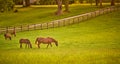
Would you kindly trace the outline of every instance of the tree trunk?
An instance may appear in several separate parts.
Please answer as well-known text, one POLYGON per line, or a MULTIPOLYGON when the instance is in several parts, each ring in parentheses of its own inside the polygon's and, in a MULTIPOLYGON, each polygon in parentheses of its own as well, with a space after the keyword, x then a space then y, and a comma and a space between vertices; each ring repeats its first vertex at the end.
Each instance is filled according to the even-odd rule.
POLYGON ((99 0, 95 0, 96 4, 97 7, 99 3, 99 0))
POLYGON ((26 5, 25 0, 23 0, 23 7, 27 6, 26 5))
POLYGON ((58 4, 58 10, 54 13, 57 15, 61 15, 62 13, 62 0, 56 0, 57 6, 58 4))
POLYGON ((88 4, 89 2, 92 6, 93 3, 93 0, 89 0, 88 4))
POLYGON ((65 8, 64 12, 70 12, 69 9, 69 0, 65 0, 64 2, 65 8))
POLYGON ((100 0, 100 7, 102 7, 102 0, 100 0))
POLYGON ((26 5, 27 7, 30 6, 30 0, 26 0, 26 5))
POLYGON ((115 4, 115 0, 111 0, 111 6, 114 6, 115 4))
POLYGON ((26 7, 30 6, 30 0, 23 0, 23 7, 26 7))
POLYGON ((80 0, 81 5, 83 2, 83 0, 80 0))

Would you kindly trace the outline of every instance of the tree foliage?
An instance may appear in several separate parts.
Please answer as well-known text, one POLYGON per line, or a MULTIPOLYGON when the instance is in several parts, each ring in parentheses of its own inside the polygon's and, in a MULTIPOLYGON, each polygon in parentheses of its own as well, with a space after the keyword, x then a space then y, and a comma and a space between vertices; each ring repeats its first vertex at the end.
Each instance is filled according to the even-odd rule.
POLYGON ((13 0, 0 0, 0 10, 4 11, 8 11, 13 10, 14 6, 13 0))

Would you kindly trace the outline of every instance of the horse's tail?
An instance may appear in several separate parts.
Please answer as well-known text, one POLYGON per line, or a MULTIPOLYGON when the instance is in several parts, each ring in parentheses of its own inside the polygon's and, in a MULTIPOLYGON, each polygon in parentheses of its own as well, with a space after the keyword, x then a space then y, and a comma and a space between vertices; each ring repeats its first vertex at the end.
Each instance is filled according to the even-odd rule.
POLYGON ((35 44, 37 44, 38 38, 36 38, 35 44))

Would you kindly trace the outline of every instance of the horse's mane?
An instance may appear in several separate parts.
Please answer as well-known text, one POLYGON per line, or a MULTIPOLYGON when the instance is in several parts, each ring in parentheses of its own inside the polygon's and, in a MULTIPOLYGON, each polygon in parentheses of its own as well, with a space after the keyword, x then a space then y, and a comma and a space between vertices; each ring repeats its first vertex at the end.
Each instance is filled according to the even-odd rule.
POLYGON ((41 39, 45 39, 42 37, 37 37, 35 43, 36 44, 38 43, 36 42, 40 40, 41 39))

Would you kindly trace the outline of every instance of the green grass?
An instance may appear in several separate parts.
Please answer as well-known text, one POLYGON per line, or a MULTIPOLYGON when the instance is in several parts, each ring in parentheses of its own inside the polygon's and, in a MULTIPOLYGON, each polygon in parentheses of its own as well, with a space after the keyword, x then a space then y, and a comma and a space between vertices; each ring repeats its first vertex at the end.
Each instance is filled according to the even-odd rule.
POLYGON ((4 40, 4 39, 3 35, 0 35, 0 64, 49 64, 47 63, 52 64, 120 64, 120 21, 120 11, 116 11, 118 12, 113 12, 108 14, 97 17, 96 18, 85 21, 78 24, 76 24, 64 27, 48 29, 46 30, 40 30, 21 32, 17 33, 17 37, 13 37, 12 40, 13 41, 8 40, 4 40), (52 37, 59 41, 59 45, 57 48, 53 43, 53 47, 49 47, 47 50, 45 44, 41 44, 41 48, 39 50, 34 43, 36 38, 41 36, 42 37, 52 37), (28 38, 32 42, 33 48, 31 49, 24 49, 26 48, 21 49, 19 48, 19 44, 18 42, 20 38, 28 38))
MULTIPOLYGON (((57 8, 56 6, 42 7, 34 7, 36 6, 25 8, 18 8, 18 13, 8 12, 4 13, 0 13, 0 27, 13 26, 24 25, 29 24, 33 24, 40 23, 49 22, 55 20, 64 18, 73 16, 81 14, 92 11, 99 9, 100 8, 95 6, 81 5, 71 5, 70 8, 70 13, 64 13, 60 16, 57 16, 54 14, 57 9, 57 8)), ((107 6, 106 4, 105 8, 107 6)), ((64 8, 63 9, 64 11, 64 8)))

